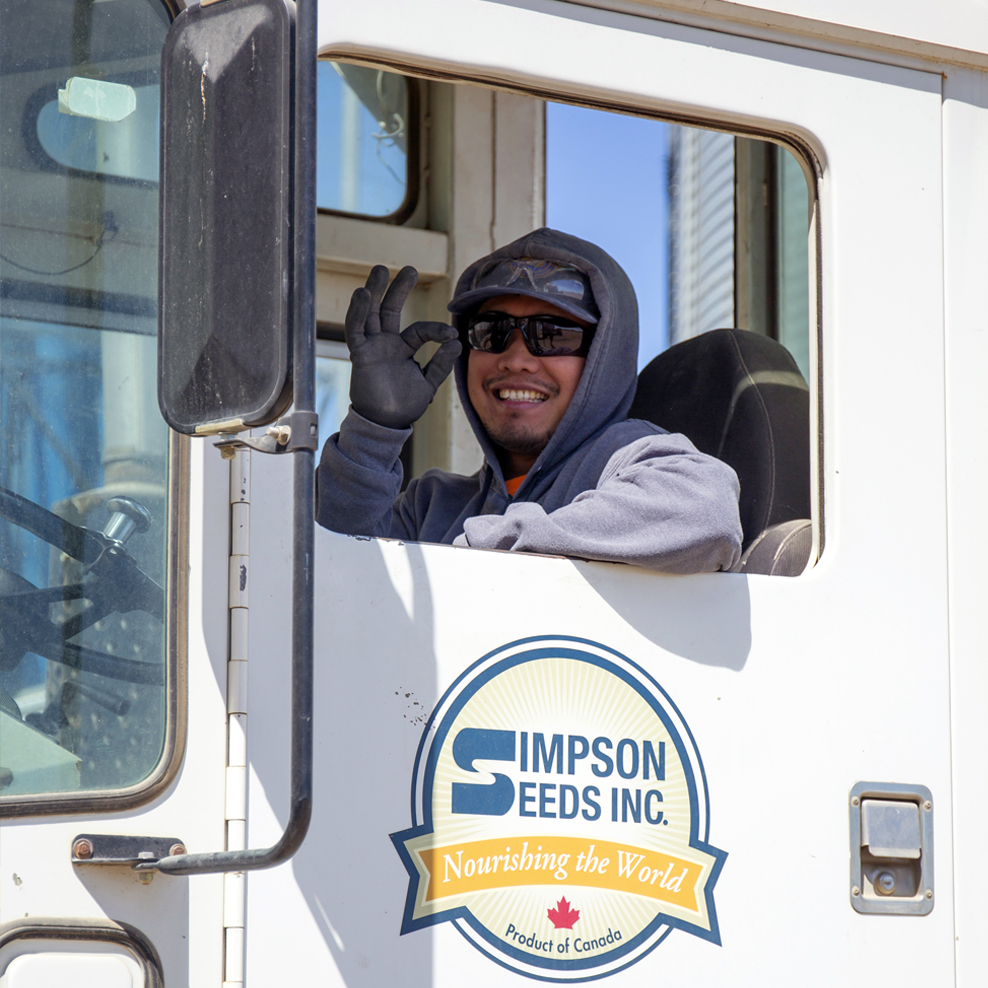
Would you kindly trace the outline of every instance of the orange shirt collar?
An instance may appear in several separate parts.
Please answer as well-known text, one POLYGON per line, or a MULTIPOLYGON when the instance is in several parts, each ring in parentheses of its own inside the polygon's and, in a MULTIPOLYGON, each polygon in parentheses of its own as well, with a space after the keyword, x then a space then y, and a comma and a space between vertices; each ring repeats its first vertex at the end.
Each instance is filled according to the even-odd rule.
POLYGON ((524 480, 526 475, 522 475, 505 481, 505 486, 508 494, 513 497, 517 492, 524 480))

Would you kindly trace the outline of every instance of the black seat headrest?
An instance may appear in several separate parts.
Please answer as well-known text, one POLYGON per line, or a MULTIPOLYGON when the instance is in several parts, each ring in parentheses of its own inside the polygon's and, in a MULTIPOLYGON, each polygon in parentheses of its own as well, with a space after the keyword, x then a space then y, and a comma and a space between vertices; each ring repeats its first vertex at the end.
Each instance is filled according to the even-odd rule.
POLYGON ((677 343, 654 359, 639 375, 637 393, 628 417, 646 419, 672 432, 685 434, 700 451, 718 457, 734 468, 740 480, 740 511, 745 549, 769 526, 795 519, 810 519, 809 389, 790 353, 781 344, 763 335, 739 329, 720 329, 677 343))

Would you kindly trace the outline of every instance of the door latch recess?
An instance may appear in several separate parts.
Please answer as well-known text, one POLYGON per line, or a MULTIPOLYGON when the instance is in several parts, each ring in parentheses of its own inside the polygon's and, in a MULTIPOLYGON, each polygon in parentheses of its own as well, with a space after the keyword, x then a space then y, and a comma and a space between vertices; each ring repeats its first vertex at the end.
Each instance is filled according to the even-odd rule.
POLYGON ((850 900, 854 909, 861 913, 925 915, 932 911, 934 904, 933 841, 933 805, 931 791, 925 786, 859 782, 852 787, 849 798, 851 855, 850 900))

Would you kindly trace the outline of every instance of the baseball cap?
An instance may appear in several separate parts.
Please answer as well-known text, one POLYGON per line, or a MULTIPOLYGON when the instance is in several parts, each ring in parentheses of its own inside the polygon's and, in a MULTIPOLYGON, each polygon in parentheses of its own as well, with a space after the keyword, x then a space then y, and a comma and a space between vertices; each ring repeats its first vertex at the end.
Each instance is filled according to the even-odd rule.
POLYGON ((475 307, 487 299, 505 295, 521 295, 544 300, 577 318, 592 323, 598 323, 599 311, 594 301, 588 277, 571 266, 558 265, 545 259, 522 257, 495 261, 478 269, 471 288, 455 297, 448 305, 449 312, 459 314, 475 307))

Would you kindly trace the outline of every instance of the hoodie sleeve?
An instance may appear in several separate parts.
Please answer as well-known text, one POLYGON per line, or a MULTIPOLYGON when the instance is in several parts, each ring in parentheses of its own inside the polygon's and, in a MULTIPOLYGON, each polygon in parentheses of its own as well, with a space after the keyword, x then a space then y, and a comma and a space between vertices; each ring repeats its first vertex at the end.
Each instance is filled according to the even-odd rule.
POLYGON ((595 489, 581 493, 568 504, 548 513, 536 502, 520 502, 509 506, 503 515, 480 515, 466 520, 464 533, 456 543, 491 549, 524 551, 630 563, 667 573, 686 574, 730 569, 740 559, 742 534, 738 508, 739 486, 735 472, 725 463, 697 451, 685 436, 664 434, 640 438, 612 454, 595 489))
POLYGON ((403 473, 399 458, 402 448, 412 431, 390 429, 371 422, 351 409, 341 425, 341 430, 326 441, 316 473, 316 520, 324 527, 343 534, 412 539, 413 535, 407 528, 399 511, 394 510, 399 495, 403 473))

